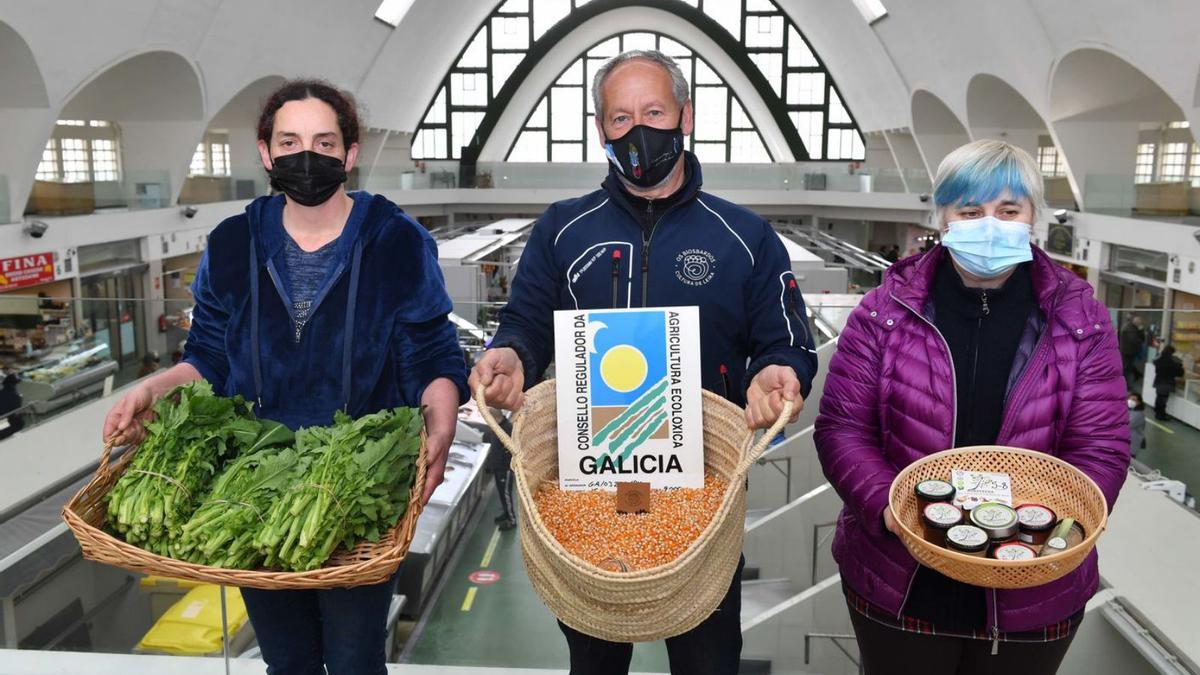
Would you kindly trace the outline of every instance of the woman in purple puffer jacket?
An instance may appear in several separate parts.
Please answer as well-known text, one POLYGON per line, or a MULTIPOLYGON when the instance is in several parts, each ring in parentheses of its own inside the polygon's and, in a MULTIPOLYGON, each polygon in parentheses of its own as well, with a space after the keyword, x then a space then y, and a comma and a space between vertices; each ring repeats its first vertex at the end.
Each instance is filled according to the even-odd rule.
POLYGON ((942 245, 892 265, 880 287, 868 293, 851 315, 831 362, 814 437, 824 472, 845 503, 833 545, 866 673, 978 674, 1019 672, 1028 675, 1056 672, 1099 580, 1095 551, 1075 571, 1045 586, 1019 590, 987 589, 961 584, 917 563, 891 531, 896 527, 887 503, 890 484, 900 470, 922 457, 951 447, 992 444, 1022 447, 1052 454, 1078 467, 1098 483, 1112 508, 1129 464, 1129 434, 1121 359, 1107 309, 1094 299, 1091 287, 1028 242, 1042 205, 1042 178, 1031 155, 1009 144, 991 140, 973 142, 952 152, 939 166, 934 188, 935 218, 943 231, 942 245))

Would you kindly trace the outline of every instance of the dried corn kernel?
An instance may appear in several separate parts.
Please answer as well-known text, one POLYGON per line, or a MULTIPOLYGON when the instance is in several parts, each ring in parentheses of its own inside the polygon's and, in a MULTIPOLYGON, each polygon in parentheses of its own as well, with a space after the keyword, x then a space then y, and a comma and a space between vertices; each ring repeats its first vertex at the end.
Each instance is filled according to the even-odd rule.
POLYGON ((724 497, 727 482, 713 476, 706 476, 704 488, 698 489, 657 490, 651 492, 650 509, 647 513, 623 514, 616 511, 616 493, 601 491, 561 491, 556 484, 547 482, 533 496, 541 519, 559 543, 571 553, 603 569, 610 571, 633 571, 657 567, 674 561, 696 540, 712 520, 724 497))

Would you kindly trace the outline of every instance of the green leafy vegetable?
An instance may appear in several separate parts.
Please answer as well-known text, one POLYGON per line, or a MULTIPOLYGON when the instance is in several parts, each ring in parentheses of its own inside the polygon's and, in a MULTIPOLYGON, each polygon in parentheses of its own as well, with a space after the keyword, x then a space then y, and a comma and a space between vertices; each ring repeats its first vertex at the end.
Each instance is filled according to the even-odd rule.
POLYGON ((421 443, 422 415, 419 409, 397 408, 354 419, 337 412, 333 426, 304 428, 294 434, 280 423, 255 419, 252 405, 241 398, 216 397, 207 383, 201 381, 180 387, 155 405, 156 420, 148 423, 146 440, 106 498, 108 523, 129 542, 154 552, 190 562, 229 569, 251 569, 265 566, 285 570, 313 570, 323 565, 340 545, 349 548, 364 540, 376 541, 406 513, 421 443))

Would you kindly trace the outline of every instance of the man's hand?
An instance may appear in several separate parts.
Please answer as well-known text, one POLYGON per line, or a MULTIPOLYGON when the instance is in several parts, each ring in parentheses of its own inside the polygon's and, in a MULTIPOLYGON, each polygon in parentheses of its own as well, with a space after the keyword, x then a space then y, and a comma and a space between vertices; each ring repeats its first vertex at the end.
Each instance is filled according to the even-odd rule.
POLYGON ((795 422, 803 406, 803 400, 800 394, 800 383, 792 367, 777 365, 768 365, 755 375, 747 391, 747 403, 745 411, 747 424, 751 429, 770 428, 782 413, 784 400, 790 400, 795 402, 789 422, 795 422))
POLYGON ((423 506, 428 504, 434 492, 443 481, 450 448, 454 436, 441 433, 435 435, 428 435, 426 441, 427 464, 426 471, 426 480, 422 497, 423 506))
POLYGON ((516 351, 510 348, 502 347, 487 350, 475 365, 469 379, 469 384, 472 394, 479 383, 485 387, 485 398, 488 405, 512 411, 518 410, 523 402, 524 376, 522 363, 516 351))

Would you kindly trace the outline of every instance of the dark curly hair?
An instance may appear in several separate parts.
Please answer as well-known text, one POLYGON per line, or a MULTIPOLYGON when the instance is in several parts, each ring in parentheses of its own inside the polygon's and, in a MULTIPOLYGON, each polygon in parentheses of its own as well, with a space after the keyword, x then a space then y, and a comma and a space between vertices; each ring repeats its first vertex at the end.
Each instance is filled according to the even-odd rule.
POLYGON ((335 112, 345 148, 359 141, 360 116, 357 104, 352 95, 323 80, 315 79, 295 79, 285 83, 272 93, 265 102, 257 124, 257 135, 258 139, 269 144, 273 133, 275 114, 286 102, 316 98, 328 104, 335 112))

